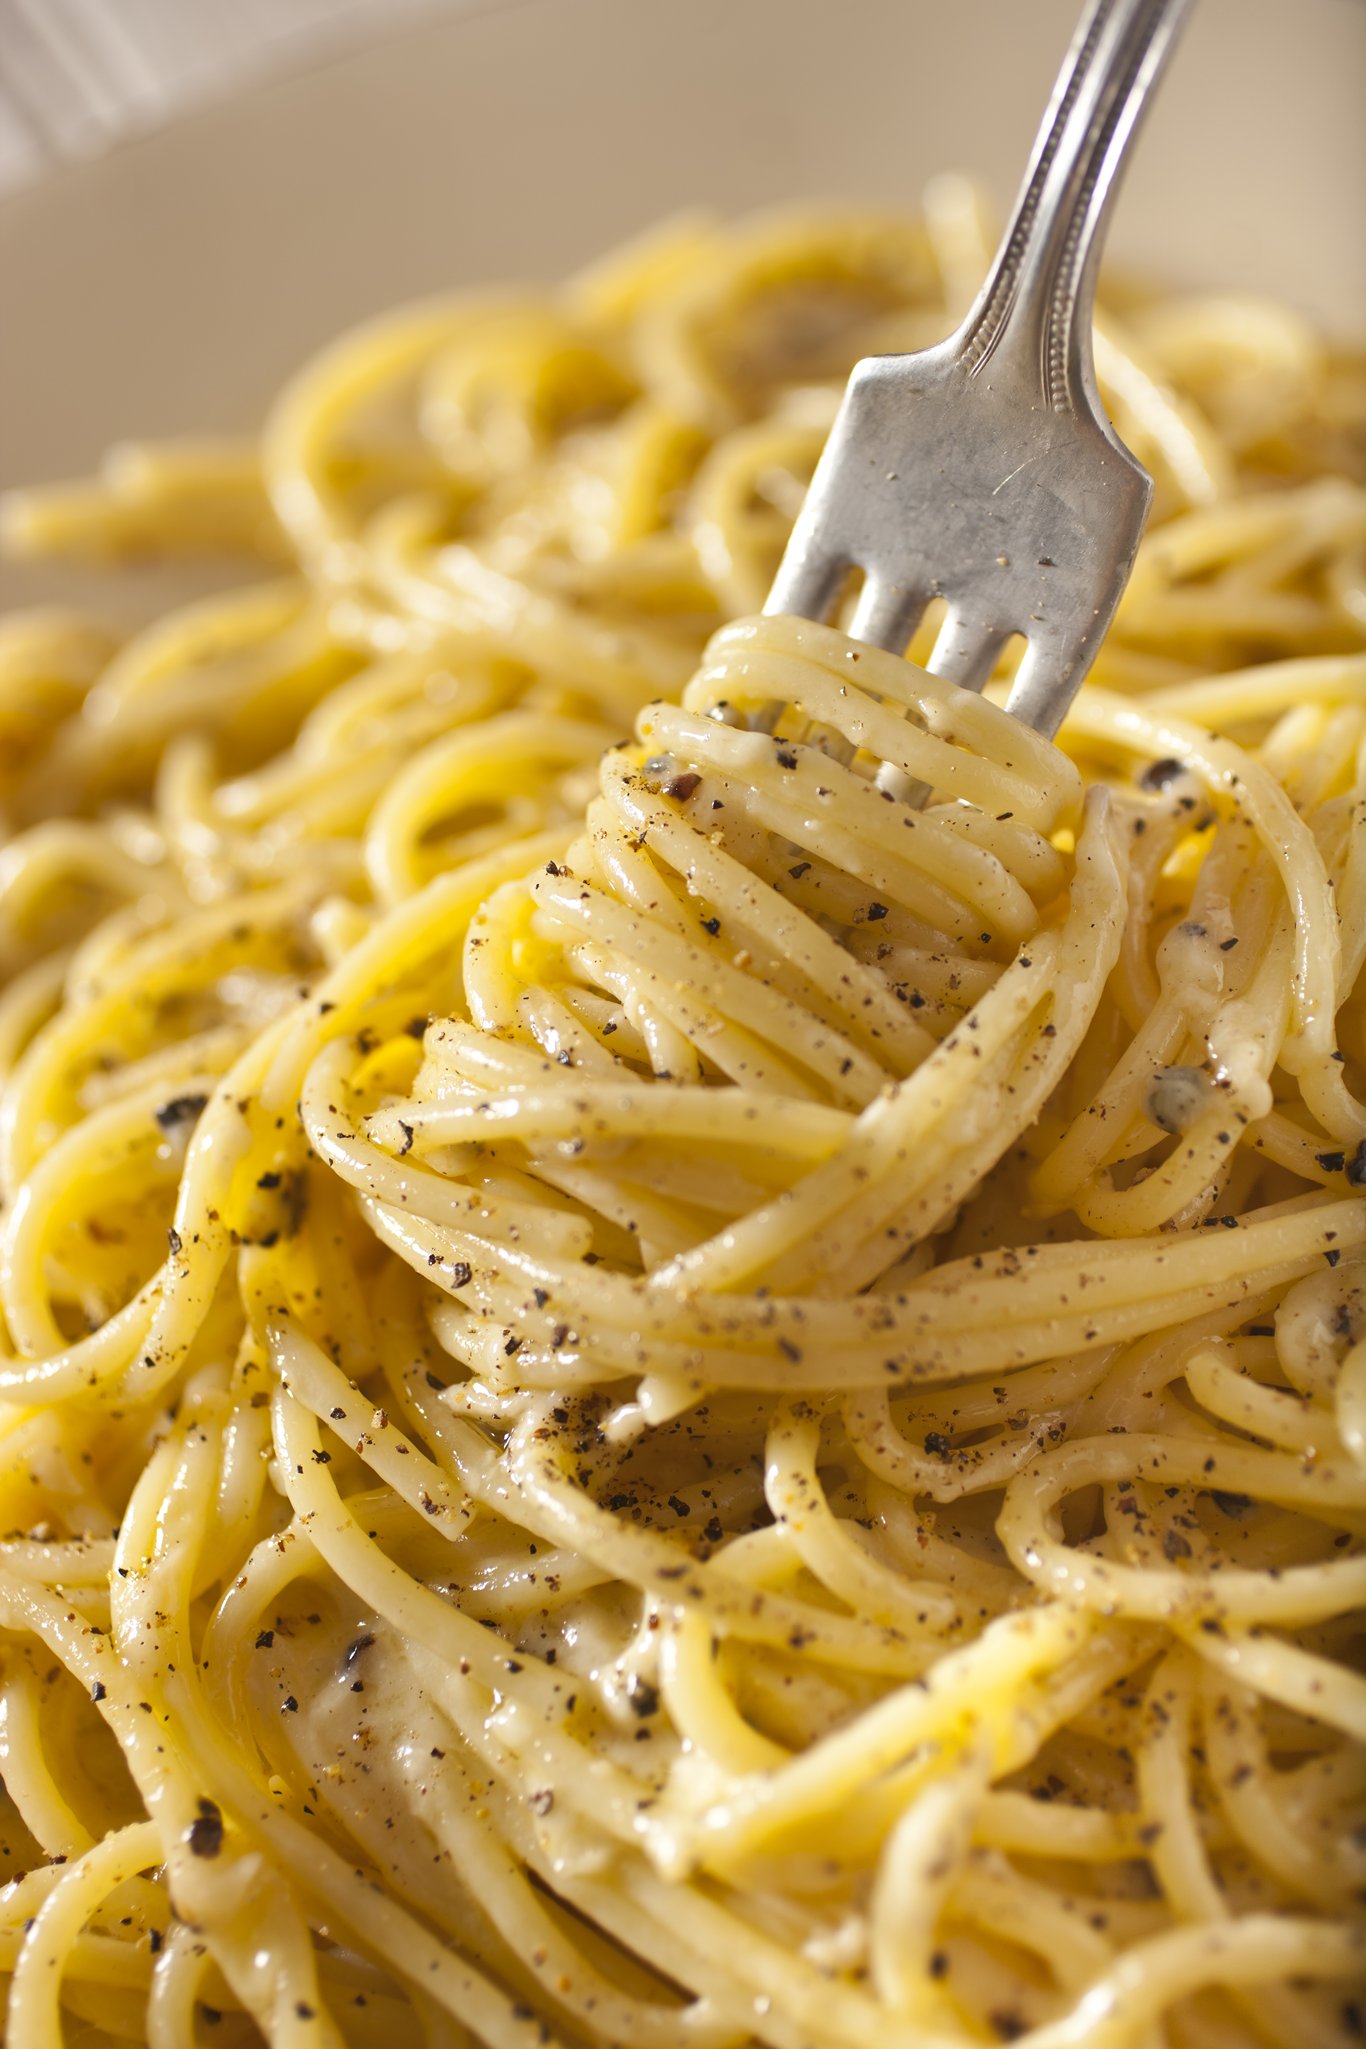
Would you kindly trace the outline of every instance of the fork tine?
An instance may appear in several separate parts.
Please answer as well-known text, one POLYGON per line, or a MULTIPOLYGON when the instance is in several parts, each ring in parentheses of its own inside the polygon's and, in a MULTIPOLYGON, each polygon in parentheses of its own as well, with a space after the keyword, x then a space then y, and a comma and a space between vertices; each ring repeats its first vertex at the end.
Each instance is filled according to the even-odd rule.
POLYGON ((1030 638, 1006 702, 1008 712, 1046 738, 1054 737, 1076 692, 1076 678, 1079 667, 1084 673, 1086 654, 1061 644, 1030 638))
POLYGON ((927 597, 912 585, 893 582, 870 571, 859 595, 849 627, 851 637, 898 654, 903 653, 927 605, 927 597))
POLYGON ((827 620, 852 566, 847 560, 833 554, 826 554, 810 544, 800 527, 814 525, 809 510, 804 508, 803 517, 788 544, 763 609, 767 615, 788 615, 818 621, 827 620))
POLYGON ((930 672, 963 688, 980 691, 990 675, 998 653, 1009 635, 999 628, 978 626, 967 621, 960 612, 951 608, 942 625, 927 665, 930 672))

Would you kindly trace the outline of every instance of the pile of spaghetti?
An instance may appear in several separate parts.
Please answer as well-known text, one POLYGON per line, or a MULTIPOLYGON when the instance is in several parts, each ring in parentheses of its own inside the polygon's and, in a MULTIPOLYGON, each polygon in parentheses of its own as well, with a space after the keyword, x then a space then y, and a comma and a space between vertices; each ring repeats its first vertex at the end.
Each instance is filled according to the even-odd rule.
POLYGON ((1353 2044, 1366 2028, 1366 1680, 1360 1675, 1366 1562, 1366 373, 1281 308, 1250 299, 1111 296, 1097 346, 1108 407, 1158 485, 1155 518, 1108 644, 1055 749, 1000 710, 1007 669, 977 698, 905 661, 758 609, 852 361, 936 340, 965 308, 991 243, 969 192, 940 183, 920 221, 827 215, 672 228, 556 292, 432 302, 345 339, 286 390, 260 444, 123 448, 94 483, 27 494, 10 507, 10 541, 54 554, 238 553, 251 580, 122 639, 66 613, 15 619, 0 642, 1 863, 0 1938, 10 2049, 117 2043, 815 2049, 1130 2049, 1353 2044))

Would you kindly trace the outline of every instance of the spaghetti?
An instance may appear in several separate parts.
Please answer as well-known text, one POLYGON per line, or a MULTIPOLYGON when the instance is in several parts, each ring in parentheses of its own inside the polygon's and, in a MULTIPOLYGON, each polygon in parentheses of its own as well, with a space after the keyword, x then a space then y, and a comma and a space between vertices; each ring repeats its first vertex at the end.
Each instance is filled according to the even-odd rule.
POLYGON ((499 2045, 934 2049, 1018 2038, 1034 2049, 1351 2044, 1366 2028, 1366 1679, 1366 582, 1363 373, 1275 305, 1119 296, 1103 316, 1098 367, 1119 429, 1156 476, 1158 512, 1108 644, 1056 747, 917 665, 835 630, 756 614, 853 359, 934 339, 962 308, 991 247, 971 193, 941 181, 919 222, 829 215, 675 226, 556 292, 433 302, 350 336, 295 379, 256 450, 206 444, 119 451, 94 483, 25 494, 10 506, 10 538, 51 553, 239 552, 270 575, 120 638, 65 613, 15 619, 0 637, 0 900, 4 1359, 0 1366, 0 1945, 12 2049, 78 2042, 499 2045))

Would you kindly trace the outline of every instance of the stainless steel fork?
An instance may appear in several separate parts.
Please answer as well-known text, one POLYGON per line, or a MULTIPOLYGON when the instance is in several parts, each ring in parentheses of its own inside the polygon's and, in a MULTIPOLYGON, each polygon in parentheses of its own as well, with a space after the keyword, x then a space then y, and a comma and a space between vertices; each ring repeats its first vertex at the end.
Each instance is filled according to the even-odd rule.
POLYGON ((1092 317, 1098 257, 1110 202, 1144 101, 1161 71, 1190 0, 1090 0, 1060 73, 1011 222, 986 282, 964 323, 946 342, 919 354, 868 358, 856 365, 764 610, 816 619, 826 618, 856 570, 865 576, 849 626, 853 637, 902 653, 931 599, 944 597, 949 610, 930 657, 930 670, 968 688, 981 689, 1006 641, 1023 633, 1027 646, 1008 699, 1008 710, 1044 735, 1053 736, 1093 660, 1131 572, 1151 498, 1151 479, 1119 439, 1099 403, 1092 353, 1092 317))

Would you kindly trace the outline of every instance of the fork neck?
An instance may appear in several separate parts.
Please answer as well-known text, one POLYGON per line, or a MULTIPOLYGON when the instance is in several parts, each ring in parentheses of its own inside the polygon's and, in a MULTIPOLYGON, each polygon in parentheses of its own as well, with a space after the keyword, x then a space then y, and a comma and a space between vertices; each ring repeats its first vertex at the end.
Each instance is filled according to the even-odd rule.
POLYGON ((1100 250, 1122 164, 1147 96, 1164 65, 1191 0, 1090 0, 1060 72, 1012 218, 988 278, 956 340, 959 358, 975 378, 993 361, 996 369, 1024 382, 1032 399, 1056 411, 1099 410, 1092 351, 1092 318, 1100 250))

